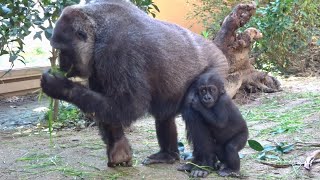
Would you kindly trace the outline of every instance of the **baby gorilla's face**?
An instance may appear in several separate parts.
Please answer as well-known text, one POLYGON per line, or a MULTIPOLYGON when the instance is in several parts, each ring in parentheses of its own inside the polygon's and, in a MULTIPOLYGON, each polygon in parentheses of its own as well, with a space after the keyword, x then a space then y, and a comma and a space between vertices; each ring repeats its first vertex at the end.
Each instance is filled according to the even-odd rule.
POLYGON ((202 85, 204 86, 200 86, 198 90, 199 93, 199 97, 201 102, 206 108, 210 108, 214 105, 217 100, 220 93, 219 94, 219 89, 214 85, 202 85))

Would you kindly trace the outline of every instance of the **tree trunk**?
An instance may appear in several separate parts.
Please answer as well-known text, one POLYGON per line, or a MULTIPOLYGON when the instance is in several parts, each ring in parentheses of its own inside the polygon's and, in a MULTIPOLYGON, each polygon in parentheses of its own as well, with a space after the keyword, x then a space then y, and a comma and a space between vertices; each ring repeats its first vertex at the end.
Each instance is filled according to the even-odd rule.
POLYGON ((252 4, 240 4, 236 6, 233 10, 224 20, 221 26, 220 30, 217 34, 214 40, 213 40, 226 56, 228 60, 229 64, 229 74, 227 78, 226 87, 228 93, 232 98, 240 89, 249 92, 263 92, 270 93, 280 91, 280 84, 278 80, 267 73, 256 70, 253 65, 254 61, 250 56, 251 44, 256 40, 262 38, 260 31, 254 28, 250 28, 246 29, 243 33, 236 33, 237 29, 243 26, 250 20, 251 16, 255 13, 256 6, 253 2, 252 4))

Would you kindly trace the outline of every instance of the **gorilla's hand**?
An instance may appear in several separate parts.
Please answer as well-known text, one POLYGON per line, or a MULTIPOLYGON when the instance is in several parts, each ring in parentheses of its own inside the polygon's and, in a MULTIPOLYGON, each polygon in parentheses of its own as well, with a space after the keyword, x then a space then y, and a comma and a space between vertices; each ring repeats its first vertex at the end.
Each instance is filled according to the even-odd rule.
POLYGON ((57 73, 53 73, 49 71, 47 71, 42 74, 41 83, 41 87, 44 93, 53 98, 58 99, 66 100, 68 97, 70 93, 69 94, 70 91, 73 86, 73 82, 69 80, 61 75, 57 73))
POLYGON ((191 105, 194 110, 201 111, 199 110, 203 108, 203 107, 199 99, 199 97, 194 97, 192 100, 191 105))

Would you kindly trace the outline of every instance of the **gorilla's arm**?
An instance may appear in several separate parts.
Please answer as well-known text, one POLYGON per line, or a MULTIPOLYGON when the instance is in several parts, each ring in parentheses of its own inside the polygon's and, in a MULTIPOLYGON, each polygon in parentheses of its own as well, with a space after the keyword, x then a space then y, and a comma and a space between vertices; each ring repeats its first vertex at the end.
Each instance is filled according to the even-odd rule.
POLYGON ((220 128, 224 128, 227 126, 228 122, 228 113, 226 103, 227 99, 226 95, 222 95, 212 108, 208 108, 204 107, 199 100, 193 102, 193 106, 192 107, 201 114, 204 120, 208 123, 216 127, 220 128))
MULTIPOLYGON (((57 75, 53 75, 49 73, 43 73, 41 81, 41 86, 44 93, 53 98, 63 100, 71 103, 75 105, 80 108, 83 112, 88 113, 93 113, 99 120, 103 121, 107 121, 107 123, 114 123, 118 124, 121 123, 125 124, 128 119, 125 114, 127 114, 126 109, 122 109, 123 113, 114 113, 120 108, 112 108, 117 106, 117 105, 113 98, 104 96, 101 94, 91 90, 84 86, 78 83, 73 82, 64 77, 57 75)), ((135 116, 136 114, 129 112, 130 116, 135 116)))
POLYGON ((108 110, 108 104, 104 103, 107 99, 98 93, 95 92, 78 83, 73 82, 63 77, 56 74, 44 73, 41 80, 41 86, 44 93, 53 98, 63 100, 74 104, 80 108, 80 109, 86 113, 104 112, 99 109, 102 107, 108 110))
MULTIPOLYGON (((189 143, 193 144, 193 154, 194 158, 192 162, 200 166, 208 166, 213 167, 216 162, 215 153, 215 149, 214 141, 212 138, 210 130, 207 126, 203 121, 201 115, 191 107, 193 96, 194 98, 194 90, 190 90, 185 99, 184 102, 181 113, 182 117, 186 123, 187 134, 187 138, 189 143)), ((198 176, 205 177, 210 173, 203 169, 198 168, 191 164, 186 164, 178 168, 179 171, 191 171, 192 176, 198 176), (197 175, 197 173, 201 173, 201 175, 197 175)))

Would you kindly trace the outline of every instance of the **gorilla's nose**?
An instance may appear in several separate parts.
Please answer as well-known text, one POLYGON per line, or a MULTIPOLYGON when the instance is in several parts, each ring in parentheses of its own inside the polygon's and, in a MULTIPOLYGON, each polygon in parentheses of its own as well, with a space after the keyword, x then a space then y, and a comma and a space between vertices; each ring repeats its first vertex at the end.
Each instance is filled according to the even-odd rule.
POLYGON ((207 102, 212 100, 212 98, 210 97, 204 97, 204 101, 206 101, 207 102))

